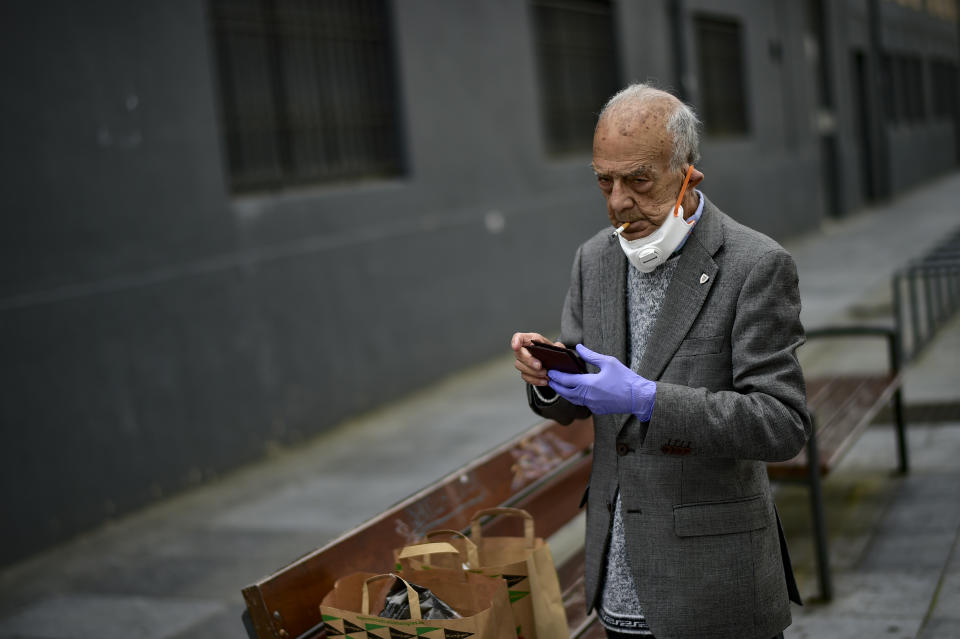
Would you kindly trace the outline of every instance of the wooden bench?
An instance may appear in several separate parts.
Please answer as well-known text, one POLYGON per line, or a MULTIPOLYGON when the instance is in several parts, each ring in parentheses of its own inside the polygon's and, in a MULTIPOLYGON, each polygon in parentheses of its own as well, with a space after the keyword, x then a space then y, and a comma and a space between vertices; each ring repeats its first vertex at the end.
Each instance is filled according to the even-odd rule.
POLYGON ((821 482, 821 477, 832 471, 881 410, 890 403, 896 427, 900 473, 907 473, 909 469, 906 436, 901 393, 903 381, 900 370, 897 331, 883 327, 845 326, 807 331, 807 339, 851 337, 886 338, 888 351, 888 370, 877 374, 840 374, 807 379, 807 398, 814 424, 813 433, 804 451, 792 460, 768 464, 768 474, 772 480, 805 482, 809 488, 816 562, 820 595, 825 600, 830 600, 833 594, 821 482))
MULTIPOLYGON (((567 426, 545 421, 412 496, 346 534, 242 590, 247 607, 243 619, 251 639, 312 639, 325 637, 318 605, 338 577, 357 571, 384 572, 394 565, 393 550, 422 538, 426 532, 437 529, 468 530, 473 512, 493 506, 512 506, 525 509, 534 516, 537 537, 548 538, 578 516, 580 499, 588 482, 592 453, 593 428, 590 420, 582 420, 567 426)), ((599 639, 605 636, 594 615, 587 616, 583 590, 583 550, 581 545, 564 559, 557 557, 557 566, 571 638, 599 639)), ((489 535, 519 535, 515 520, 501 517, 487 522, 482 530, 489 535)))

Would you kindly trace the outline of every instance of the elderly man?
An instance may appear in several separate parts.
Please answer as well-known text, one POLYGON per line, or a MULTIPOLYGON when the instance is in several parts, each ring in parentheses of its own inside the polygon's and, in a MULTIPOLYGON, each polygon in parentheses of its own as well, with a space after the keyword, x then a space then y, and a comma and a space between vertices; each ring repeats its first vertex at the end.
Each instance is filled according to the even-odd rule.
POLYGON ((549 370, 527 349, 547 339, 538 333, 516 333, 510 342, 534 412, 564 423, 593 414, 595 442, 591 480, 583 499, 587 506, 585 579, 588 608, 596 608, 609 637, 770 639, 791 623, 789 599, 800 602, 763 462, 790 459, 801 450, 810 432, 803 376, 794 352, 803 341, 796 268, 789 254, 773 240, 730 219, 695 188, 705 177, 697 168, 699 122, 691 109, 669 94, 641 84, 628 87, 610 99, 601 112, 594 134, 593 166, 612 224, 578 248, 561 319, 561 345, 574 346, 590 368, 585 375, 549 370))

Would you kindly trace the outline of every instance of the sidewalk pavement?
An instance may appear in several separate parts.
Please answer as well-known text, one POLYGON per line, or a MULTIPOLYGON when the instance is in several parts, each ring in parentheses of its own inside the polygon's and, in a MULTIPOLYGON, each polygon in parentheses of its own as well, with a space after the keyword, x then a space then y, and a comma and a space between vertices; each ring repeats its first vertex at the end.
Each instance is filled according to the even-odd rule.
MULTIPOLYGON (((509 354, 503 356, 456 375, 405 400, 351 420, 295 450, 277 451, 270 459, 106 525, 71 542, 0 571, 0 639, 129 638, 243 637, 241 588, 270 573, 536 423, 528 409, 509 354)), ((906 478, 895 475, 895 439, 889 424, 871 427, 824 485, 836 595, 831 604, 814 601, 794 609, 794 624, 785 632, 787 639, 875 637, 936 639, 960 636, 960 498, 960 375, 960 318, 954 318, 906 372, 905 400, 955 408, 947 421, 909 424, 912 470, 906 478)), ((959 223, 960 173, 950 174, 881 206, 826 224, 822 230, 786 244, 797 260, 807 328, 835 322, 890 321, 890 274, 913 256, 919 256, 959 223)), ((779 484, 777 494, 802 592, 810 599, 816 591, 806 489, 779 484)), ((883 349, 850 344, 805 348, 800 355, 806 370, 884 366, 883 349)))

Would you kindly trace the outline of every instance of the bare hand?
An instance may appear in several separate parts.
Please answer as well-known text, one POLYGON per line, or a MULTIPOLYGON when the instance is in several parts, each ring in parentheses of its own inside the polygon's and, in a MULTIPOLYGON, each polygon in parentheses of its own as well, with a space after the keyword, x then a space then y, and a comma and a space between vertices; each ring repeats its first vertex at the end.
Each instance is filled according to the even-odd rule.
MULTIPOLYGON (((546 371, 540 361, 532 356, 526 347, 534 341, 552 343, 539 333, 526 333, 515 333, 511 339, 511 347, 516 355, 515 367, 520 373, 523 380, 535 386, 547 386, 549 382, 546 371)), ((563 346, 562 342, 552 342, 557 346, 563 346)))

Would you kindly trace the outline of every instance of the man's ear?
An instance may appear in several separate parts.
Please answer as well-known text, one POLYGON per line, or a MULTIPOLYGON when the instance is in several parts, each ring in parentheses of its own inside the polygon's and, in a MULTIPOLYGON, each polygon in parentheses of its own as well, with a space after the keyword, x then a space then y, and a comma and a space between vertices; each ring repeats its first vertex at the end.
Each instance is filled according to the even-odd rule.
POLYGON ((695 167, 694 166, 691 172, 689 181, 688 188, 696 187, 704 178, 704 174, 695 167))

